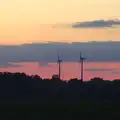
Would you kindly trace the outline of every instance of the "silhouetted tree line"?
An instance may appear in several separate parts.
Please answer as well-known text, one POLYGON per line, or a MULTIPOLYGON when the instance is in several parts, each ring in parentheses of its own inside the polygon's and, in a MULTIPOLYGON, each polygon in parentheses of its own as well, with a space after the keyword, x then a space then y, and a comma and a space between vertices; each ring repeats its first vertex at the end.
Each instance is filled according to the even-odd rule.
POLYGON ((111 81, 107 80, 103 80, 102 78, 94 78, 89 81, 83 82, 77 79, 72 79, 67 82, 65 81, 59 80, 59 78, 55 75, 50 79, 43 79, 37 75, 33 76, 29 76, 24 73, 15 73, 3 72, 5 73, 0 73, 0 118, 1 120, 5 119, 16 120, 67 120, 91 120, 113 120, 120 119, 120 80, 115 80, 111 81))

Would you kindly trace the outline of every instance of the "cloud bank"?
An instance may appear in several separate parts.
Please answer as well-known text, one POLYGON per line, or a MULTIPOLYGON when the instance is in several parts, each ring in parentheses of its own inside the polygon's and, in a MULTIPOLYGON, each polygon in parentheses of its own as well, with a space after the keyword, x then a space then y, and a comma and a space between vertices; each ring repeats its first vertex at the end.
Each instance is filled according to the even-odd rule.
POLYGON ((87 68, 89 69, 85 69, 85 71, 94 72, 104 72, 115 71, 117 69, 111 69, 99 68, 87 68))
POLYGON ((74 42, 70 44, 68 43, 58 43, 50 42, 52 43, 30 44, 26 44, 18 46, 0 46, 0 67, 5 67, 10 66, 12 65, 7 63, 12 62, 37 62, 41 63, 40 65, 44 66, 49 65, 46 63, 52 62, 56 62, 57 60, 57 52, 61 53, 60 54, 60 57, 63 61, 68 62, 66 61, 73 62, 78 62, 79 60, 79 53, 82 52, 84 56, 85 57, 87 58, 86 61, 93 62, 120 62, 120 42, 92 42, 80 43, 74 42))
POLYGON ((106 27, 110 28, 114 28, 119 27, 120 23, 120 20, 95 20, 93 21, 89 21, 85 22, 87 21, 83 22, 78 22, 72 25, 72 28, 106 28, 106 27))
MULTIPOLYGON (((105 73, 108 72, 112 74, 120 74, 120 69, 116 68, 87 68, 89 69, 84 69, 85 71, 92 72, 100 72, 101 74, 101 72, 105 73)), ((116 67, 116 66, 115 65, 115 67, 116 67)))

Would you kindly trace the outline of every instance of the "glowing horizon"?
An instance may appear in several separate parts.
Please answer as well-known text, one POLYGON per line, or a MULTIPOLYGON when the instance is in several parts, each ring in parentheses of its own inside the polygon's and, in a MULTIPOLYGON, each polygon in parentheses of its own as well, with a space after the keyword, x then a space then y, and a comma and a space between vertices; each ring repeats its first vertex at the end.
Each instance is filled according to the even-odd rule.
MULTIPOLYGON (((106 79, 104 80, 108 80, 119 79, 120 77, 120 62, 90 62, 86 62, 84 66, 84 79, 85 81, 95 77, 100 77, 106 79)), ((49 64, 45 66, 40 66, 42 65, 37 62, 24 62, 20 63, 11 63, 14 65, 22 65, 18 67, 16 67, 0 68, 0 72, 13 72, 11 73, 19 72, 23 72, 29 75, 38 75, 43 78, 51 78, 53 74, 58 74, 58 72, 57 63, 49 63, 49 64)), ((72 78, 80 78, 80 68, 79 63, 75 62, 63 62, 62 66, 61 75, 62 80, 68 80, 72 78)))

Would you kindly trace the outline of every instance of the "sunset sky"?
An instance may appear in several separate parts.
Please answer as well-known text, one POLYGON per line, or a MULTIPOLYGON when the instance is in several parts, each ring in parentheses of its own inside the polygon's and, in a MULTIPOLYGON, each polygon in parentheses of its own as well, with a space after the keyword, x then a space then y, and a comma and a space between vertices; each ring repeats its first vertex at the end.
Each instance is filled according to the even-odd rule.
POLYGON ((0 44, 19 44, 35 42, 56 41, 64 42, 81 41, 102 40, 120 40, 120 35, 119 37, 120 30, 119 28, 101 29, 78 29, 76 30, 72 28, 52 28, 52 24, 79 22, 82 21, 88 21, 104 19, 119 19, 120 17, 120 0, 66 0, 14 0, 0 0, 0 44))

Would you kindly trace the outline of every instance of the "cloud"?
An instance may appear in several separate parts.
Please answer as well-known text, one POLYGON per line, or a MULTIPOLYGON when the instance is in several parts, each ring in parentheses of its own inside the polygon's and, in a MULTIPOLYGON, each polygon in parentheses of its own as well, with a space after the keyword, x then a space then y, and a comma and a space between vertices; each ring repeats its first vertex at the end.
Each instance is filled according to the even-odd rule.
POLYGON ((119 70, 116 66, 116 68, 107 68, 109 69, 105 68, 92 68, 84 69, 85 71, 92 72, 108 72, 112 74, 120 74, 120 68, 119 70))
POLYGON ((20 67, 17 65, 12 65, 7 63, 12 62, 12 63, 21 62, 38 62, 42 63, 39 65, 45 66, 50 62, 57 62, 57 51, 59 51, 61 59, 66 62, 71 61, 75 62, 79 61, 79 54, 80 50, 83 54, 83 56, 87 58, 86 61, 87 62, 120 62, 120 52, 119 54, 120 48, 120 42, 88 42, 84 43, 74 42, 70 44, 68 43, 58 43, 50 42, 52 43, 48 43, 42 44, 44 43, 38 44, 28 44, 17 46, 0 46, 0 67, 11 67, 9 66, 16 67, 20 67))
POLYGON ((45 67, 45 66, 49 67, 53 66, 48 63, 50 62, 38 62, 39 66, 41 67, 45 67))
POLYGON ((100 68, 88 68, 90 69, 85 69, 85 71, 94 72, 105 72, 114 71, 116 69, 112 69, 100 68))
POLYGON ((0 68, 4 68, 13 67, 21 67, 23 65, 17 65, 10 63, 4 62, 0 62, 0 68))
POLYGON ((112 74, 120 74, 120 70, 116 71, 113 71, 112 74))
POLYGON ((38 62, 39 64, 39 66, 48 66, 48 63, 46 62, 38 62))
POLYGON ((119 27, 120 23, 120 20, 93 20, 95 21, 90 21, 78 22, 72 25, 72 28, 108 28, 106 27, 110 28, 108 27, 113 28, 119 27))

